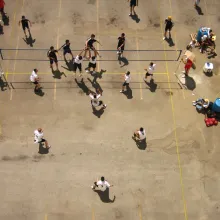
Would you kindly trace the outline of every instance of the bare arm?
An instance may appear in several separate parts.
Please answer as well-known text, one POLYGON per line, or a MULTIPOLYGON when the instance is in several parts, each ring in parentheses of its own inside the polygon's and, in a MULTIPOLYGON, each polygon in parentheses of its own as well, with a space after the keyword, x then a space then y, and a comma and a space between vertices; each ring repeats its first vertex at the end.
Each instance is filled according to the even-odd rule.
POLYGON ((19 27, 21 23, 21 22, 20 20, 18 23, 19 27))
POLYGON ((78 56, 81 56, 82 54, 85 50, 83 49, 78 56))
POLYGON ((30 20, 28 20, 28 21, 30 25, 31 27, 32 25, 32 24, 30 20))

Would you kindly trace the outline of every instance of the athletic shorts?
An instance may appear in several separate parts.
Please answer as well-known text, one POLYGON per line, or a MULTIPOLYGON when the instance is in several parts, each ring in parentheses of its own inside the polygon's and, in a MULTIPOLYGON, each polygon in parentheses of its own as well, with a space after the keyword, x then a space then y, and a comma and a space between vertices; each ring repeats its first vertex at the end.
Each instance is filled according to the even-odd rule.
POLYGON ((40 83, 37 81, 32 82, 33 84, 38 85, 40 83))
POLYGON ((93 45, 88 45, 88 49, 87 50, 89 49, 94 51, 94 49, 93 45))
MULTIPOLYGON (((103 104, 103 101, 99 101, 98 104, 98 106, 100 106, 103 104)), ((92 99, 91 101, 91 105, 94 107, 98 107, 96 106, 94 106, 92 103, 92 99)))
POLYGON ((120 47, 122 48, 118 50, 118 48, 122 45, 118 45, 117 49, 118 51, 123 52, 124 50, 124 46, 122 47, 120 47))
POLYGON ((94 64, 89 62, 88 67, 91 68, 95 69, 96 67, 96 63, 94 64))
POLYGON ((43 143, 47 140, 45 139, 41 139, 43 140, 36 142, 39 143, 43 143))
POLYGON ((75 73, 78 68, 81 73, 82 69, 82 64, 80 64, 74 63, 73 68, 73 70, 75 73))
POLYGON ((57 63, 58 63, 58 62, 57 58, 53 59, 50 59, 50 64, 53 64, 54 62, 57 63))
POLYGON ((130 7, 135 6, 136 6, 136 0, 131 0, 130 3, 130 7))
POLYGON ((147 72, 145 76, 147 77, 148 76, 153 76, 153 74, 148 72, 147 72))
POLYGON ((168 26, 165 26, 165 30, 167 33, 168 30, 171 31, 172 27, 168 26))
POLYGON ((29 29, 29 25, 27 24, 23 25, 22 23, 22 27, 25 32, 26 27, 28 29, 29 29))
POLYGON ((124 81, 123 86, 128 86, 130 84, 125 82, 124 81))
POLYGON ((72 53, 70 49, 67 49, 63 51, 63 52, 64 57, 67 53, 72 54, 72 53))

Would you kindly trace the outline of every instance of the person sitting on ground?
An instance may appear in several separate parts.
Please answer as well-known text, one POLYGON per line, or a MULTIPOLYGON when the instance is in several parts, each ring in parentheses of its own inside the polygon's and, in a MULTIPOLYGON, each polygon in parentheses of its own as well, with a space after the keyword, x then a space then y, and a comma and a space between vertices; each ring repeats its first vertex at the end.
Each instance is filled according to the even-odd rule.
POLYGON ((200 98, 198 99, 197 100, 192 102, 195 107, 196 105, 196 109, 199 111, 203 111, 201 110, 206 109, 209 107, 210 103, 211 102, 207 99, 200 98))
POLYGON ((135 131, 132 138, 137 141, 142 141, 146 139, 146 134, 145 129, 141 127, 139 130, 135 131))

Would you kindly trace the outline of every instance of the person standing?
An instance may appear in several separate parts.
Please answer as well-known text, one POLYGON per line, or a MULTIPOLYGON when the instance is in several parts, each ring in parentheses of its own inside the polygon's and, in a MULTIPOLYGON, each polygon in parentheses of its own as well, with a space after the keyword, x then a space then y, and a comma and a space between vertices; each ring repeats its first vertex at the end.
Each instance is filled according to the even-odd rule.
POLYGON ((101 178, 101 179, 96 182, 95 181, 93 186, 90 187, 94 190, 97 188, 95 187, 102 187, 103 191, 104 191, 108 188, 112 187, 114 185, 110 185, 105 179, 103 175, 101 178))
POLYGON ((5 13, 4 10, 5 3, 4 0, 0 0, 0 12, 2 16, 2 19, 5 13))
POLYGON ((49 149, 51 147, 46 139, 43 138, 44 136, 42 128, 39 128, 35 130, 34 133, 34 143, 45 143, 46 148, 49 149))
POLYGON ((29 23, 31 27, 32 26, 32 22, 31 24, 30 20, 26 19, 25 15, 24 17, 23 15, 22 18, 19 22, 19 27, 21 23, 22 24, 23 32, 24 30, 25 37, 27 37, 26 30, 27 28, 30 36, 30 30, 29 23))
POLYGON ((91 57, 91 53, 89 50, 89 63, 87 68, 85 68, 85 69, 87 73, 91 73, 92 75, 96 74, 96 53, 95 55, 91 57), (92 68, 92 73, 91 71, 92 68))
POLYGON ((117 52, 118 56, 122 58, 123 57, 123 53, 125 46, 125 33, 122 33, 120 37, 118 37, 118 39, 117 52))
POLYGON ((136 13, 134 9, 137 5, 137 2, 138 0, 128 0, 128 3, 130 1, 130 12, 129 16, 136 15, 136 13), (132 15, 132 13, 133 13, 133 14, 132 15))
POLYGON ((101 43, 97 40, 95 39, 95 35, 93 34, 90 35, 92 36, 88 39, 87 40, 85 44, 85 52, 86 50, 85 55, 86 56, 87 51, 90 50, 94 51, 95 55, 99 55, 97 56, 102 57, 100 55, 93 45, 95 42, 101 45, 101 43))
POLYGON ((124 76, 124 81, 122 85, 122 90, 119 92, 121 93, 125 92, 125 87, 129 86, 129 84, 131 80, 130 72, 128 71, 127 71, 124 76))
POLYGON ((83 60, 82 53, 86 50, 83 49, 75 58, 74 60, 73 71, 76 75, 77 68, 78 70, 79 68, 80 74, 79 75, 81 78, 82 74, 82 64, 83 60))
POLYGON ((39 78, 37 74, 38 72, 37 68, 36 70, 35 68, 32 72, 32 74, 30 76, 30 80, 35 86, 35 90, 33 91, 38 92, 40 89, 39 78))
POLYGON ((49 59, 50 63, 50 69, 51 67, 52 71, 54 71, 53 68, 53 63, 55 63, 57 70, 59 70, 58 67, 58 61, 56 53, 58 54, 58 50, 55 50, 53 46, 51 46, 49 52, 48 50, 47 55, 49 59))
POLYGON ((96 107, 102 106, 103 110, 104 109, 108 106, 102 102, 104 101, 100 101, 99 99, 101 96, 102 95, 100 91, 98 91, 98 94, 92 92, 91 91, 89 95, 91 99, 91 103, 93 111, 96 110, 96 107))
POLYGON ((63 48, 63 54, 65 62, 67 61, 65 55, 68 54, 66 53, 71 54, 72 58, 73 61, 74 57, 70 48, 70 41, 68 40, 66 40, 64 46, 63 44, 59 50, 63 48))
POLYGON ((148 69, 143 69, 146 71, 147 71, 145 75, 144 81, 146 82, 146 81, 149 75, 150 76, 152 81, 153 77, 153 74, 155 70, 156 64, 152 62, 149 64, 149 65, 148 69))
POLYGON ((199 7, 200 0, 195 0, 194 8, 195 6, 195 8, 199 7))
POLYGON ((139 130, 135 131, 132 137, 134 140, 138 141, 142 141, 146 139, 146 132, 144 128, 142 126, 139 130))
POLYGON ((169 15, 167 19, 165 19, 165 30, 163 39, 164 41, 167 37, 166 38, 167 32, 169 32, 169 38, 171 38, 171 32, 172 28, 174 25, 173 20, 172 22, 172 17, 170 16, 169 15))

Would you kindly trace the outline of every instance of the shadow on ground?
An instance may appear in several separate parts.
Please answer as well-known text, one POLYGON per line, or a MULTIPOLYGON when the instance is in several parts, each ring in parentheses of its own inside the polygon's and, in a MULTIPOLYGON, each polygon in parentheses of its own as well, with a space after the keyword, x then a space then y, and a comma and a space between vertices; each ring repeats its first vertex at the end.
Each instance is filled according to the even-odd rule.
POLYGON ((49 153, 49 149, 45 148, 43 143, 39 143, 39 149, 38 153, 41 154, 48 154, 49 153))
POLYGON ((146 85, 148 85, 149 89, 151 92, 155 92, 157 88, 157 84, 155 83, 153 79, 151 79, 150 82, 145 81, 146 85))
POLYGON ((60 70, 56 70, 54 71, 53 69, 52 73, 54 78, 57 79, 61 79, 61 78, 63 74, 66 78, 66 76, 64 72, 60 72, 60 70))
POLYGON ((137 23, 141 22, 140 21, 140 19, 136 13, 135 15, 131 15, 132 20, 133 20, 137 23))
POLYGON ((126 90, 121 94, 124 94, 127 98, 128 99, 132 99, 133 97, 132 91, 130 87, 128 86, 126 86, 126 90))
POLYGON ((141 141, 137 140, 136 139, 132 137, 132 138, 135 142, 137 147, 138 147, 138 149, 142 150, 146 150, 147 146, 146 137, 145 139, 141 141))
POLYGON ((116 198, 116 197, 115 195, 112 201, 109 197, 109 188, 108 188, 104 191, 98 190, 94 190, 94 192, 95 192, 99 195, 100 199, 103 203, 114 203, 114 202, 116 198))

